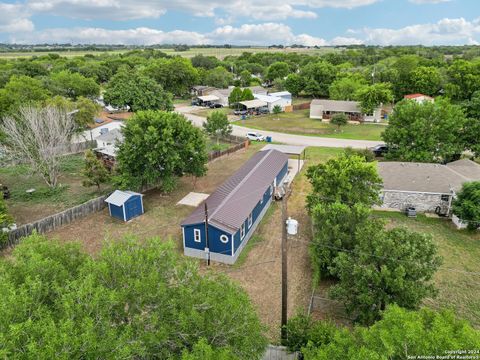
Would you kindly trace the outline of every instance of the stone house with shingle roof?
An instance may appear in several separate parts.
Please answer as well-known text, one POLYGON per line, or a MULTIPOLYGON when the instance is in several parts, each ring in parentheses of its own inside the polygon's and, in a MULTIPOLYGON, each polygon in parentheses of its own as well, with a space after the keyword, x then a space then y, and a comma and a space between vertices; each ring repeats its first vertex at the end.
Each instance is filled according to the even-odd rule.
POLYGON ((462 159, 445 165, 429 163, 389 162, 378 162, 378 172, 383 181, 382 197, 382 208, 404 210, 409 206, 414 206, 418 212, 435 212, 441 214, 450 215, 452 200, 465 182, 480 180, 480 165, 470 160, 462 159))

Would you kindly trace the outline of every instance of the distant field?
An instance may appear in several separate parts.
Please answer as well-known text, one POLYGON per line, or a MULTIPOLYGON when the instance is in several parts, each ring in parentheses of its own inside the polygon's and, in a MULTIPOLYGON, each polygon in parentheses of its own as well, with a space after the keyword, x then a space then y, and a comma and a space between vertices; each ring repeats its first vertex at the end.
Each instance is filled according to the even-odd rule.
MULTIPOLYGON (((232 55, 239 55, 245 52, 253 53, 268 52, 293 52, 308 53, 314 55, 326 53, 339 50, 332 48, 308 49, 299 48, 295 49, 271 49, 264 47, 251 47, 249 48, 191 48, 190 50, 178 52, 171 48, 167 49, 157 48, 160 50, 170 55, 178 55, 189 58, 199 54, 207 56, 214 56, 220 59, 232 55)), ((46 55, 50 53, 54 53, 66 57, 83 56, 87 54, 92 54, 97 55, 105 53, 124 53, 130 51, 130 49, 123 50, 101 51, 66 51, 24 52, 12 52, 0 53, 0 58, 22 58, 46 55)))

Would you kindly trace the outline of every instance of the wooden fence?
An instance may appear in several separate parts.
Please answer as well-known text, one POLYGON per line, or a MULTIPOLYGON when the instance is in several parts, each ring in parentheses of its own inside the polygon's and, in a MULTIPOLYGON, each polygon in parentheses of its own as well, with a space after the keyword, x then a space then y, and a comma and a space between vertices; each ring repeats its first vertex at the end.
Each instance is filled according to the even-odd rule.
POLYGON ((42 234, 72 222, 77 219, 82 218, 92 213, 102 210, 105 206, 106 195, 88 201, 84 203, 47 217, 32 223, 23 225, 9 232, 7 242, 1 246, 3 248, 18 244, 20 238, 30 235, 35 230, 37 233, 42 234))
POLYGON ((213 151, 208 154, 208 162, 213 161, 213 160, 223 156, 226 155, 233 153, 243 148, 246 148, 249 144, 249 140, 241 139, 243 140, 242 142, 230 147, 227 149, 219 151, 213 151))
POLYGON ((305 103, 297 104, 293 105, 293 109, 294 111, 297 110, 301 110, 310 109, 310 102, 305 103))

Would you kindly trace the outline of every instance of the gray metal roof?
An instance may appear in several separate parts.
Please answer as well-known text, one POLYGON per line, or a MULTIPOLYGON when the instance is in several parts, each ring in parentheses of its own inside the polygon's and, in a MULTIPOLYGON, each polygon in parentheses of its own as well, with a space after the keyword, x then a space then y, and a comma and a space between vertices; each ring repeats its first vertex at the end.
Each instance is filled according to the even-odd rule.
POLYGON ((105 142, 113 142, 116 140, 121 141, 119 142, 123 141, 123 135, 120 130, 120 129, 115 128, 97 137, 96 140, 102 141, 105 142))
POLYGON ((192 224, 203 223, 205 219, 204 208, 204 203, 207 202, 209 217, 209 223, 217 227, 230 233, 238 231, 241 225, 246 219, 278 174, 288 161, 288 157, 284 154, 276 150, 270 150, 257 152, 233 175, 220 186, 201 204, 196 208, 190 216, 181 223, 182 226, 192 224))
POLYGON ((239 103, 243 105, 248 109, 253 108, 257 108, 264 107, 268 105, 267 102, 261 100, 255 99, 253 100, 240 101, 239 103))
POLYGON ((277 150, 286 154, 295 155, 301 155, 304 151, 306 148, 306 146, 285 145, 275 144, 267 144, 260 150, 263 151, 270 150, 272 149, 277 150))
POLYGON ((105 198, 105 202, 112 204, 116 206, 121 206, 131 197, 135 195, 138 195, 143 196, 142 194, 133 192, 131 191, 127 191, 115 190, 106 200, 105 198))
POLYGON ((332 100, 314 99, 311 103, 311 107, 316 106, 322 106, 324 111, 344 112, 355 113, 362 113, 358 102, 354 101, 344 101, 332 100))
POLYGON ((386 162, 382 162, 378 163, 378 168, 379 174, 383 180, 383 189, 388 190, 439 193, 448 194, 452 191, 458 191, 461 187, 463 183, 469 181, 480 180, 480 165, 468 160, 462 160, 445 165, 426 163, 386 162))

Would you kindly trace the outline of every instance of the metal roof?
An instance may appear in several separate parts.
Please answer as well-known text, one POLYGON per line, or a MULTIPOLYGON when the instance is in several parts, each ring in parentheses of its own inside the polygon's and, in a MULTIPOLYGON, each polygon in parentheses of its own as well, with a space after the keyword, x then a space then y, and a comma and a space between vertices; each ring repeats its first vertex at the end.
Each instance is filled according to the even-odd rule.
POLYGON ((463 183, 469 181, 480 180, 480 165, 468 160, 460 160, 446 165, 427 163, 379 162, 378 167, 379 174, 383 180, 383 189, 390 190, 437 193, 448 194, 452 191, 458 191, 461 187, 463 183))
POLYGON ((199 99, 203 101, 215 101, 219 100, 219 97, 218 97, 214 95, 206 95, 202 96, 198 96, 198 100, 199 99))
POLYGON ((285 145, 283 145, 273 144, 269 144, 264 146, 261 150, 262 151, 270 150, 273 149, 277 150, 286 154, 297 155, 301 155, 304 151, 306 148, 306 146, 285 145))
POLYGON ((240 169, 213 192, 201 205, 196 208, 190 216, 181 223, 182 226, 201 223, 205 222, 204 205, 206 201, 209 214, 209 223, 229 233, 234 233, 239 230, 240 226, 247 218, 268 188, 273 182, 275 178, 288 161, 288 156, 276 150, 270 150, 266 151, 260 151, 253 155, 240 169))
POLYGON ((358 102, 354 101, 344 101, 330 100, 314 99, 311 103, 311 107, 318 106, 322 106, 324 111, 346 112, 353 113, 362 113, 358 102))
POLYGON ((243 105, 248 109, 253 108, 258 108, 263 107, 268 105, 265 101, 261 101, 261 100, 256 99, 254 100, 250 100, 238 102, 243 105))
POLYGON ((268 95, 278 97, 287 96, 291 96, 292 94, 288 91, 279 91, 281 92, 276 92, 268 93, 268 95))
POLYGON ((110 204, 112 204, 116 206, 121 206, 129 199, 133 196, 136 195, 143 196, 142 194, 130 191, 126 191, 116 190, 104 201, 110 204))
POLYGON ((110 130, 103 134, 97 137, 96 140, 102 141, 105 142, 113 142, 118 139, 120 142, 123 141, 123 135, 120 129, 116 128, 110 130))
POLYGON ((280 97, 269 95, 258 94, 254 94, 255 99, 257 99, 263 101, 267 103, 274 103, 274 102, 282 100, 282 98, 280 97))

